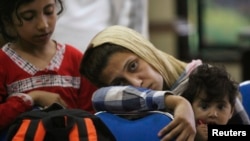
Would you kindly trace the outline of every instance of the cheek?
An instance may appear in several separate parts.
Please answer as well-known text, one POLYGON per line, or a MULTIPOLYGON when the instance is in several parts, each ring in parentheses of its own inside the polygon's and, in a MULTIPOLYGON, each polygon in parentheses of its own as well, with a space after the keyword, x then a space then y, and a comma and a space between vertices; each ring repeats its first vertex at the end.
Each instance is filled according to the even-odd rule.
POLYGON ((226 112, 221 113, 221 117, 223 117, 220 119, 225 120, 225 122, 231 118, 233 114, 233 112, 232 112, 229 110, 226 112))
POLYGON ((222 124, 227 124, 228 120, 230 120, 231 117, 228 115, 221 115, 219 118, 219 119, 220 124, 224 125, 222 124))
POLYGON ((51 17, 50 20, 50 25, 51 23, 54 27, 56 24, 58 16, 56 15, 55 15, 51 17))
POLYGON ((146 76, 150 77, 158 81, 163 81, 163 77, 162 76, 159 72, 155 70, 151 67, 147 67, 147 68, 143 70, 146 70, 145 75, 146 76))
POLYGON ((161 74, 159 73, 155 70, 151 68, 147 68, 147 70, 146 68, 147 72, 143 74, 143 77, 148 79, 149 81, 154 83, 155 86, 154 89, 159 90, 163 90, 164 80, 161 74))
POLYGON ((204 119, 206 117, 206 113, 200 108, 198 108, 198 107, 193 105, 193 107, 192 107, 194 112, 195 118, 198 119, 204 119))
POLYGON ((33 31, 31 27, 32 27, 32 25, 26 24, 25 23, 21 26, 18 26, 16 29, 17 34, 23 37, 27 36, 25 37, 27 37, 31 35, 33 31))
POLYGON ((50 16, 52 17, 48 17, 47 22, 48 25, 50 29, 54 30, 56 26, 57 18, 56 17, 58 16, 50 16))
POLYGON ((199 110, 195 109, 193 109, 195 117, 199 119, 204 116, 202 116, 203 114, 203 112, 199 110))

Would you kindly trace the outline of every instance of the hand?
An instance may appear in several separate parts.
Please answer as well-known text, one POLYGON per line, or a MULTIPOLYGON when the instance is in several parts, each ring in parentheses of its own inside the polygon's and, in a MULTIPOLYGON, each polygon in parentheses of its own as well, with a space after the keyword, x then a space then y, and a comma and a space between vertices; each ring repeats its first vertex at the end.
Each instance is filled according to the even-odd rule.
POLYGON ((194 115, 191 104, 184 98, 180 96, 171 95, 167 95, 165 98, 165 102, 167 107, 172 110, 174 110, 174 117, 173 121, 163 128, 158 134, 158 136, 162 137, 161 140, 164 141, 174 140, 179 141, 193 141, 195 137, 196 133, 196 129, 195 124, 194 115))
POLYGON ((34 90, 36 91, 32 91, 28 93, 32 98, 35 104, 38 105, 42 107, 46 107, 54 103, 57 103, 65 107, 67 107, 67 105, 64 101, 60 96, 59 94, 46 91, 34 90))
POLYGON ((197 131, 196 140, 199 141, 207 141, 208 139, 208 129, 207 124, 206 124, 201 121, 199 121, 199 124, 198 122, 196 129, 197 127, 197 131))

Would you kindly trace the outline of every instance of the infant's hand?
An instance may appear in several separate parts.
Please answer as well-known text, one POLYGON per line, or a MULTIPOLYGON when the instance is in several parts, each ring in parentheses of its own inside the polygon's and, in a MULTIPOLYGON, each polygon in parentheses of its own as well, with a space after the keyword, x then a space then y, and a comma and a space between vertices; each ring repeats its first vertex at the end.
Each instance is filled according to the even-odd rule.
POLYGON ((60 104, 65 107, 67 107, 66 103, 64 101, 60 96, 59 94, 46 91, 34 90, 36 91, 32 91, 28 93, 32 98, 35 104, 43 107, 46 107, 54 103, 56 103, 60 104))
POLYGON ((205 123, 201 120, 199 120, 197 124, 197 131, 196 140, 203 141, 207 141, 208 139, 208 128, 206 123, 205 123))

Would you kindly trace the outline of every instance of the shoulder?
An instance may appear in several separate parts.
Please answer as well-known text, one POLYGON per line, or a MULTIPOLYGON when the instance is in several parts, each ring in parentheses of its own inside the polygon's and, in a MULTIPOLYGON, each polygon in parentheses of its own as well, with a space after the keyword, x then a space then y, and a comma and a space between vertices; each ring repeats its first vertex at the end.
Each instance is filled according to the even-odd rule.
POLYGON ((9 47, 9 43, 8 43, 4 45, 0 48, 0 56, 1 60, 5 58, 10 58, 7 56, 7 52, 9 52, 11 55, 11 49, 9 47))
POLYGON ((65 44, 65 49, 69 52, 70 52, 78 54, 83 54, 81 51, 72 45, 68 44, 65 44))
POLYGON ((64 56, 68 56, 74 58, 79 58, 79 57, 81 58, 83 54, 83 52, 82 52, 78 49, 72 45, 68 44, 57 43, 57 46, 58 50, 64 54, 64 56))

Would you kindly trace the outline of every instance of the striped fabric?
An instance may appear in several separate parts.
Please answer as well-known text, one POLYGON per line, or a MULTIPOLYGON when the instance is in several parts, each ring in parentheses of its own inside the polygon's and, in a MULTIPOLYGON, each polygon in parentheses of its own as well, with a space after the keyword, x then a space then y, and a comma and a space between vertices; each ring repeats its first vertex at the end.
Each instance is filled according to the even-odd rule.
POLYGON ((121 112, 133 112, 152 110, 164 110, 165 108, 164 97, 166 93, 171 93, 168 91, 155 91, 143 88, 134 87, 132 86, 110 86, 108 87, 104 87, 97 90, 95 92, 93 95, 92 100, 94 107, 97 111, 109 111, 118 113, 121 112))

